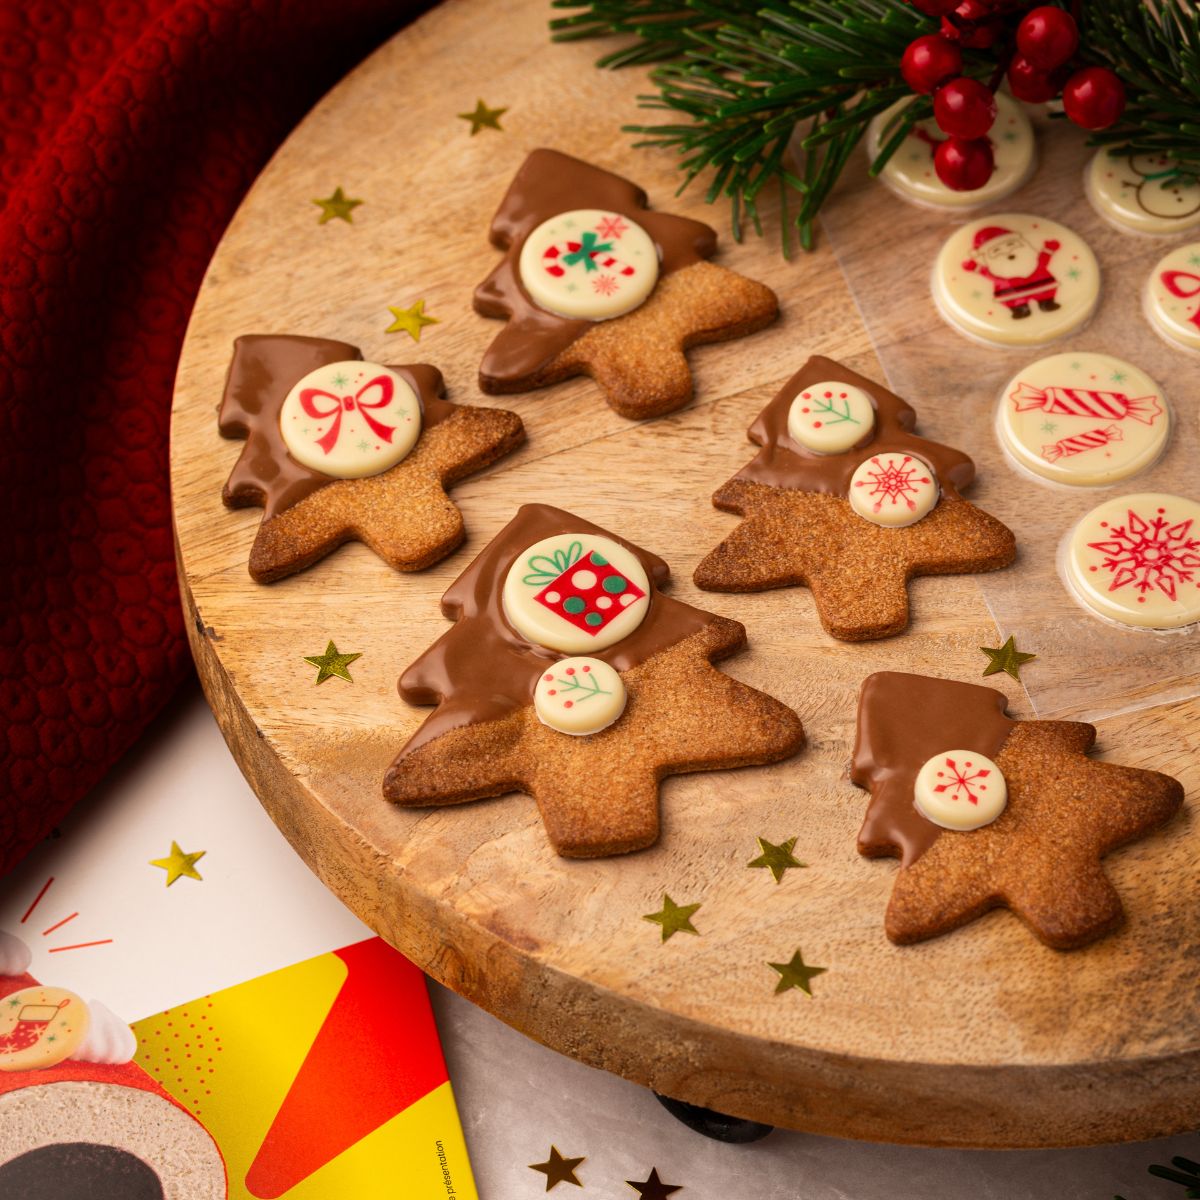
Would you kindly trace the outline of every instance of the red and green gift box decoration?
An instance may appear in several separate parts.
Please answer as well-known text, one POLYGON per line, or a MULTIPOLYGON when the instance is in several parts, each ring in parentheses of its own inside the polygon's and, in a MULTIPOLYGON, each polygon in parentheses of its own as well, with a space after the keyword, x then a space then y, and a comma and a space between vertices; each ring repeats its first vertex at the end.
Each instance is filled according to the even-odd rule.
POLYGON ((531 572, 524 576, 524 582, 531 585, 545 583, 534 599, 579 629, 595 636, 631 604, 644 597, 646 593, 635 583, 614 567, 597 551, 585 549, 582 542, 574 541, 564 550, 556 550, 550 555, 535 555, 527 562, 531 572))

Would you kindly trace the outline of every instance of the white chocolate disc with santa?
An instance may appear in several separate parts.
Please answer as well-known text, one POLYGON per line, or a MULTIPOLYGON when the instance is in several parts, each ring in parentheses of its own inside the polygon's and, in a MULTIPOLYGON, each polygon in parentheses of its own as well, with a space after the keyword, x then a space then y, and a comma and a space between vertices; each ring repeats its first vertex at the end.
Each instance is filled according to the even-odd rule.
MULTIPOLYGON (((968 191, 953 190, 941 182, 934 169, 934 154, 938 144, 946 138, 932 117, 916 122, 880 173, 879 178, 899 196, 921 206, 962 210, 1003 199, 1019 188, 1031 175, 1035 162, 1035 139, 1031 123, 1022 105, 1004 93, 996 93, 997 117, 988 137, 993 148, 994 173, 981 188, 968 191)), ((869 157, 873 162, 880 148, 896 130, 891 119, 911 102, 906 98, 897 102, 873 119, 868 128, 866 142, 869 157)))
POLYGON ((875 410, 869 395, 860 387, 835 381, 815 383, 797 393, 790 406, 788 418, 788 434, 798 444, 817 454, 839 454, 850 449, 869 435, 875 426, 875 410))
POLYGON ((535 304, 557 315, 575 319, 606 320, 628 313, 642 304, 654 288, 660 266, 655 243, 641 226, 619 213, 586 209, 563 212, 542 223, 529 234, 520 251, 518 266, 521 283, 535 304))
POLYGON ((1194 176, 1179 176, 1172 169, 1171 161, 1162 155, 1145 154, 1132 156, 1112 155, 1103 147, 1093 156, 1085 170, 1085 189, 1092 207, 1111 224, 1124 230, 1156 235, 1178 234, 1200 226, 1200 181, 1194 176))
POLYGON ((650 583, 637 556, 611 539, 596 535, 567 533, 545 538, 527 548, 507 571, 502 593, 504 616, 521 636, 536 644, 568 654, 583 654, 611 646, 633 632, 643 622, 649 607, 650 583))
POLYGON ((1153 328, 1170 343, 1182 349, 1200 351, 1200 242, 1193 242, 1170 252, 1157 263, 1150 274, 1145 293, 1145 312, 1153 328))
POLYGON ((932 282, 933 297, 944 319, 955 329, 973 339, 1000 345, 1023 346, 1044 344, 1079 328, 1091 317, 1100 296, 1100 270, 1091 249, 1077 234, 1057 222, 1027 214, 1000 214, 978 219, 956 230, 944 244, 935 261, 932 282))
POLYGON ((81 1045, 87 1032, 89 1015, 87 1007, 80 997, 64 989, 36 985, 13 992, 0 1000, 0 1071, 13 1072, 50 1067, 68 1059, 81 1045))
POLYGON ((289 455, 306 467, 334 478, 359 478, 379 474, 403 460, 417 442, 422 428, 421 407, 414 389, 397 373, 378 363, 351 360, 332 363, 314 370, 298 381, 287 395, 280 412, 280 430, 289 455))
POLYGON ((542 673, 535 688, 534 699, 535 711, 542 723, 560 732, 576 736, 584 736, 604 730, 621 716, 626 704, 626 691, 619 673, 603 660, 590 657, 570 657, 562 660, 542 673))
POLYGON ((1159 384, 1136 366, 1108 355, 1086 352, 1055 354, 1024 367, 1004 386, 996 426, 1002 445, 1021 466, 1044 478, 1066 484, 1092 486, 1117 482, 1145 469, 1159 457, 1167 443, 1171 422, 1169 409, 1159 384))
POLYGON ((1068 582, 1078 599, 1088 608, 1102 616, 1129 626, 1166 630, 1180 628, 1200 620, 1200 504, 1190 499, 1163 493, 1141 493, 1111 498, 1088 513, 1070 533, 1063 565, 1068 582))
POLYGON ((924 518, 935 506, 939 498, 939 489, 933 469, 921 459, 902 453, 888 452, 871 456, 857 468, 851 478, 848 496, 851 507, 860 516, 876 525, 892 528, 908 526, 924 518))
POLYGON ((914 803, 919 812, 935 824, 950 830, 970 831, 991 823, 999 817, 1007 805, 1007 785, 1003 773, 990 758, 969 750, 952 749, 931 757, 921 768, 914 783, 914 803))

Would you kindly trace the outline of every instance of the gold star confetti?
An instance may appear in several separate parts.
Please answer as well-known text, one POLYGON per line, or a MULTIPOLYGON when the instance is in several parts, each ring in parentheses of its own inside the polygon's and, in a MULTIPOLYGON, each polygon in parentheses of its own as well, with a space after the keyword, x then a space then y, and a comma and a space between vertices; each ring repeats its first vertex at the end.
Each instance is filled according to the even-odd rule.
POLYGON ((312 203, 322 208, 322 212, 317 224, 322 225, 331 220, 338 219, 352 223, 352 210, 364 202, 359 199, 353 199, 345 196, 343 190, 339 185, 330 197, 323 199, 313 199, 312 203))
POLYGON ((583 1186, 575 1174, 575 1169, 584 1161, 586 1157, 564 1158, 553 1144, 547 1162, 529 1165, 530 1169, 541 1172, 546 1175, 546 1192, 550 1191, 560 1183, 569 1183, 579 1187, 583 1186))
POLYGON ((770 967, 779 973, 780 977, 775 989, 777 995, 795 988, 799 988, 812 997, 810 982, 815 976, 825 972, 828 968, 805 965, 801 951, 797 950, 789 963, 768 963, 770 967))
POLYGON ((1014 679, 1019 681, 1020 677, 1019 672, 1022 665, 1037 658, 1036 654, 1020 652, 1016 647, 1014 638, 1011 634, 1001 647, 994 648, 980 647, 981 652, 989 658, 989 663, 982 673, 985 677, 1003 671, 1007 673, 1014 679))
POLYGON ((427 325, 439 323, 439 319, 424 314, 425 302, 422 298, 407 308, 388 306, 394 318, 393 323, 384 331, 388 333, 399 332, 407 332, 414 340, 419 342, 422 328, 427 325))
POLYGON ((361 657, 361 653, 343 654, 338 652, 335 644, 331 639, 324 654, 316 656, 305 656, 304 660, 318 668, 318 673, 315 683, 319 685, 328 679, 335 676, 349 682, 353 681, 348 669, 349 665, 361 657))
POLYGON ((680 1191, 683 1185, 670 1185, 661 1181, 656 1168, 652 1168, 650 1175, 646 1180, 639 1182, 627 1180, 627 1185, 638 1193, 642 1200, 665 1200, 676 1192, 680 1191))
POLYGON ((662 929, 662 943, 678 932, 700 933, 692 925, 690 917, 701 907, 700 903, 679 906, 667 894, 663 893, 663 909, 656 913, 644 915, 642 919, 660 925, 662 929))
POLYGON ((474 111, 470 112, 457 114, 459 118, 471 123, 470 137, 474 135, 484 128, 489 128, 499 131, 503 131, 499 121, 500 116, 508 111, 507 107, 493 109, 486 106, 482 99, 478 99, 474 111))
POLYGON ((752 868, 769 868, 777 884, 781 881, 786 870, 790 868, 803 868, 808 865, 796 859, 792 852, 797 839, 793 837, 779 845, 775 845, 761 837, 757 839, 761 854, 746 865, 752 868))
POLYGON ((183 852, 177 842, 172 841, 170 854, 166 857, 150 861, 150 865, 164 869, 167 874, 165 886, 169 887, 178 879, 184 875, 202 882, 203 878, 194 865, 205 855, 206 851, 187 853, 183 852))

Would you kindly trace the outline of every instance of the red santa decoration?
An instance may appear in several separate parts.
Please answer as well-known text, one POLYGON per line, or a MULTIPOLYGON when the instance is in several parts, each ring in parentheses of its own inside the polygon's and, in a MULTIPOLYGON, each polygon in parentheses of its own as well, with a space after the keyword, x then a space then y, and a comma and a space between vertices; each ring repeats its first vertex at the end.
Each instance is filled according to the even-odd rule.
POLYGON ((1013 319, 1027 318, 1031 313, 1034 302, 1042 312, 1052 312, 1060 307, 1056 299, 1059 282, 1048 266, 1060 243, 1054 239, 1046 239, 1040 248, 1035 248, 1022 234, 1001 226, 985 226, 976 232, 973 242, 974 256, 963 263, 964 270, 977 272, 992 283, 994 299, 1009 309, 1013 319))

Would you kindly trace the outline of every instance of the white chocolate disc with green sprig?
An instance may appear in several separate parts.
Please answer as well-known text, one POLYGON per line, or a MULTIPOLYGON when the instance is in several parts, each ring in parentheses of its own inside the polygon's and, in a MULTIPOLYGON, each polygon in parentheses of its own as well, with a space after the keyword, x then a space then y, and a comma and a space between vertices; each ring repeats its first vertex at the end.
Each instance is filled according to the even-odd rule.
POLYGON ((1200 242, 1194 242, 1174 249, 1156 263, 1147 281, 1144 308, 1151 325, 1168 342, 1180 348, 1193 351, 1200 350, 1200 242))
POLYGON ((838 454, 848 450, 868 436, 875 426, 875 409, 868 394, 860 388, 844 383, 830 381, 815 384, 798 393, 793 401, 788 413, 788 435, 806 449, 819 454, 838 454))
POLYGON ((535 710, 542 723, 560 732, 577 736, 585 736, 605 729, 620 717, 626 705, 626 690, 620 675, 612 666, 600 659, 578 656, 561 660, 542 674, 535 688, 534 699, 535 710))
POLYGON ((1200 179, 1194 176, 1179 176, 1167 156, 1146 154, 1130 156, 1113 154, 1101 147, 1091 159, 1085 172, 1085 189, 1093 208, 1108 222, 1124 230, 1157 235, 1176 235, 1200 227, 1200 179))

